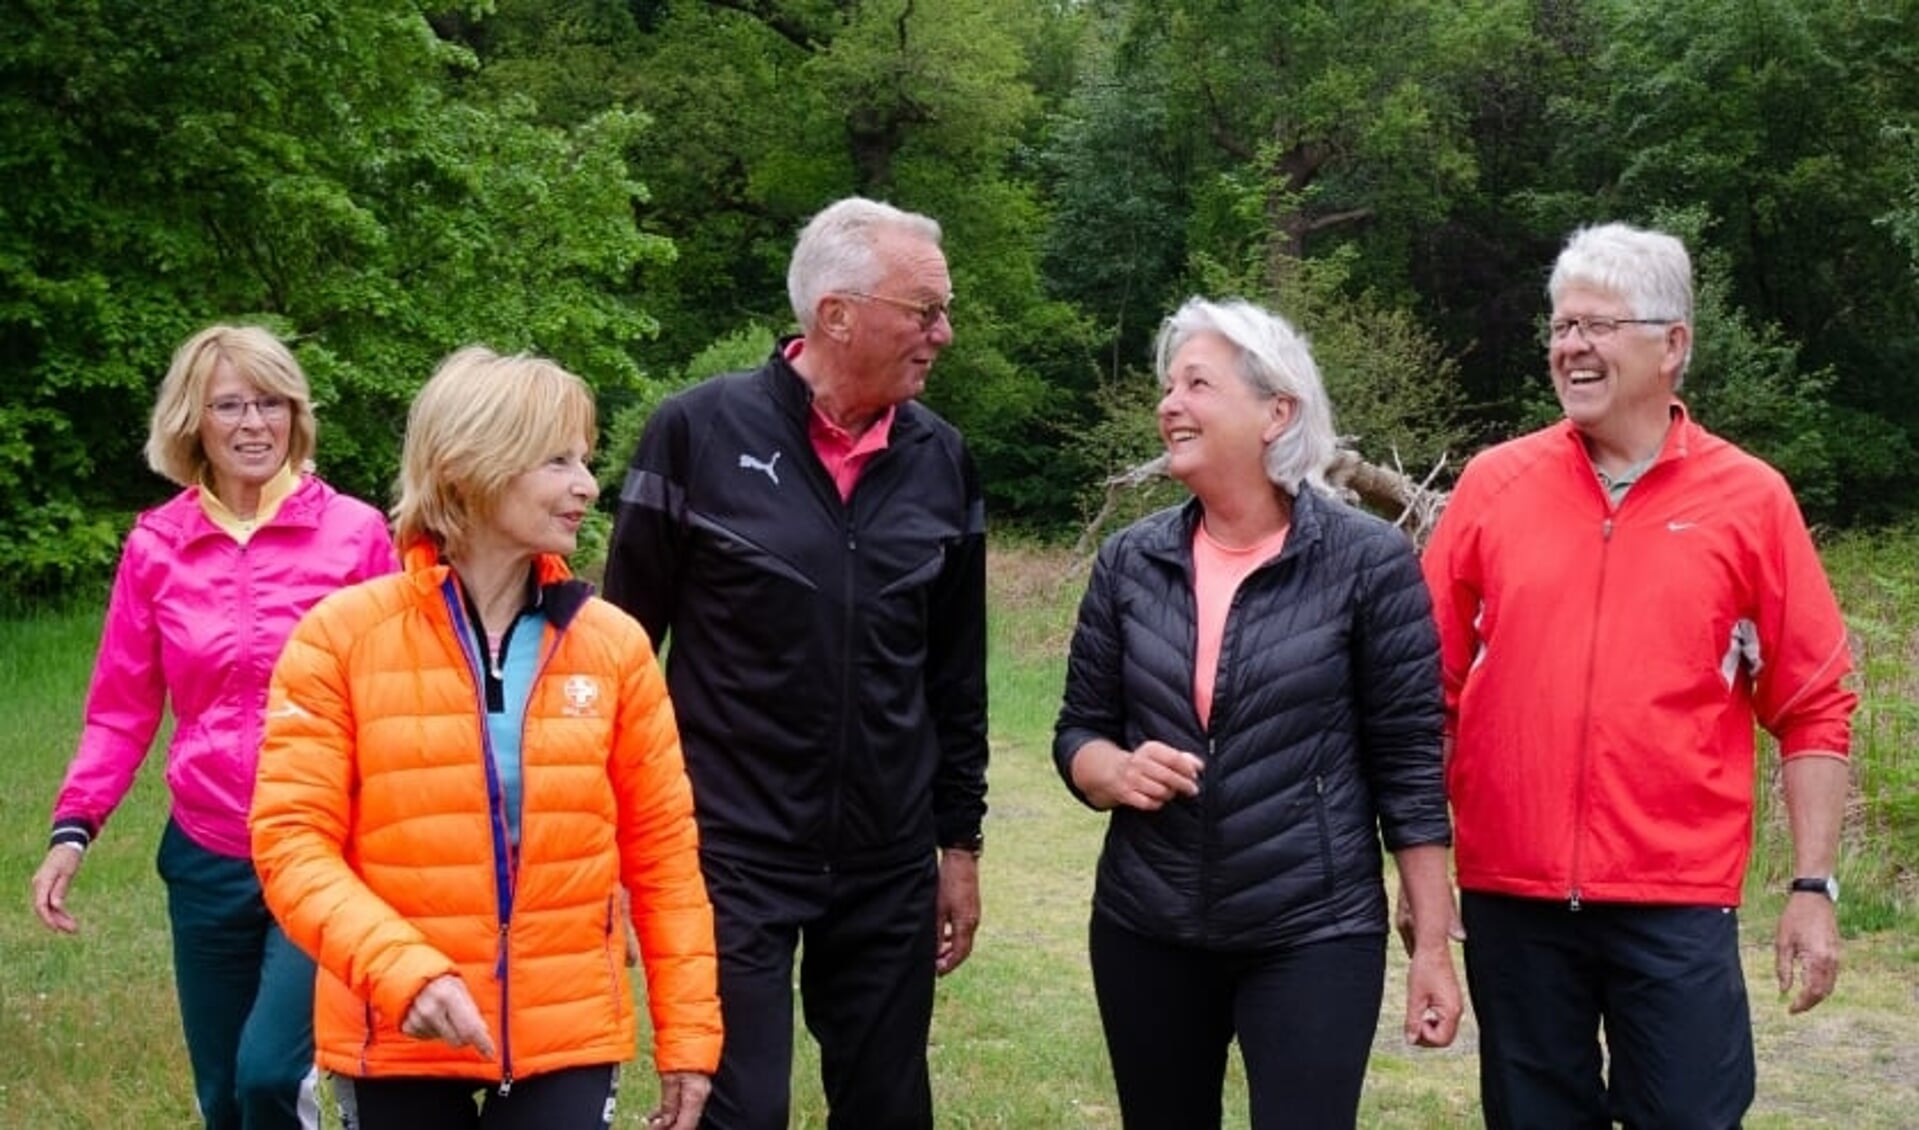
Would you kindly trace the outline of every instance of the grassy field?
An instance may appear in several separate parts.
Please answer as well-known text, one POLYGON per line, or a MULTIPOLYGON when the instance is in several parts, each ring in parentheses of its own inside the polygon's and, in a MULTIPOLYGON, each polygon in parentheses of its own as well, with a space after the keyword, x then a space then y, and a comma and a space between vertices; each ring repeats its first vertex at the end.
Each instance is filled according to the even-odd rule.
MULTIPOLYGON (((191 1091, 173 998, 161 887, 151 863, 166 805, 156 758, 86 864, 72 904, 83 926, 79 938, 55 938, 27 910, 27 880, 43 853, 47 809, 73 744, 98 622, 96 613, 0 622, 0 869, 14 909, 0 916, 0 1127, 181 1127, 191 1125, 191 1091)), ((1087 903, 1103 819, 1072 802, 1051 769, 1049 742, 1074 602, 1082 580, 1058 554, 1003 550, 994 556, 993 762, 984 885, 987 915, 973 960, 941 983, 931 1054, 942 1127, 1105 1128, 1118 1126, 1084 955, 1087 903)), ((1761 1061, 1759 1101, 1746 1124, 1755 1130, 1911 1127, 1919 1100, 1919 924, 1910 887, 1919 820, 1915 820, 1913 650, 1919 537, 1886 546, 1848 543, 1834 550, 1835 573, 1862 641, 1861 785, 1846 852, 1848 959, 1837 996, 1810 1015, 1790 1019, 1770 979, 1769 933, 1779 905, 1769 878, 1758 877, 1745 914, 1746 956, 1761 1061)), ((1397 1035, 1402 970, 1394 964, 1368 1084, 1362 1126, 1417 1129, 1478 1125, 1471 1020, 1454 1049, 1409 1050, 1397 1035)), ((796 1126, 823 1126, 814 1061, 805 1052, 796 1068, 796 1126)), ((618 1126, 638 1127, 653 1098, 650 1071, 629 1071, 618 1126)), ((1776 867, 1776 815, 1769 806, 1759 861, 1776 867)), ((1228 1125, 1245 1125, 1243 1088, 1229 1082, 1228 1125)))

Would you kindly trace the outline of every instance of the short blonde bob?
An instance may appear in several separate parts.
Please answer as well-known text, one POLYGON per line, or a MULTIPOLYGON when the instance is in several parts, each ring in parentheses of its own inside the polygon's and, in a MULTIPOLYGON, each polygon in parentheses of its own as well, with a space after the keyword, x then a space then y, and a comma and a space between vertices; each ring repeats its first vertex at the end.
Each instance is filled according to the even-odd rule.
POLYGON ((510 480, 578 441, 591 448, 597 438, 594 395, 584 381, 549 359, 524 354, 502 356, 485 347, 472 344, 447 356, 412 401, 403 448, 397 501, 392 511, 396 541, 403 547, 423 538, 432 540, 447 558, 459 558, 475 525, 489 521, 510 480))
POLYGON ((264 393, 286 398, 290 404, 287 462, 296 469, 308 467, 315 448, 317 430, 307 378, 291 352, 274 334, 260 326, 217 324, 197 332, 176 350, 156 397, 145 452, 150 468, 182 487, 204 481, 210 463, 199 433, 206 413, 207 390, 221 361, 264 393))

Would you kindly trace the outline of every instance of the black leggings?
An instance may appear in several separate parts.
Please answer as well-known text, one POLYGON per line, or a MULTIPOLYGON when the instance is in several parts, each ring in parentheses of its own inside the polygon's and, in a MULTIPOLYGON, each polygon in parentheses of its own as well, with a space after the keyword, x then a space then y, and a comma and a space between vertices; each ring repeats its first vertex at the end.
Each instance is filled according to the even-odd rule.
POLYGON ((1095 914, 1090 931, 1090 962, 1125 1127, 1219 1127, 1226 1057, 1230 1043, 1238 1038, 1248 1083, 1252 1128, 1350 1128, 1355 1125, 1360 1094, 1384 992, 1385 935, 1357 935, 1275 952, 1223 953, 1164 943, 1128 931, 1095 914))
POLYGON ((496 1087, 468 1080, 425 1077, 359 1078, 337 1075, 332 1078, 345 1130, 604 1130, 612 1125, 618 1082, 618 1068, 611 1064, 559 1070, 514 1081, 508 1095, 501 1096, 496 1087))

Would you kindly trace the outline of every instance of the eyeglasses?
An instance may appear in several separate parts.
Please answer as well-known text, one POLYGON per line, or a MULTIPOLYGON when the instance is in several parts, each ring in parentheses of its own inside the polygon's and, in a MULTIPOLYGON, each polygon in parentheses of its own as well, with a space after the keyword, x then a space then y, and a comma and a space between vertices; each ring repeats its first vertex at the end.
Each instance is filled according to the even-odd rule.
POLYGON ((291 405, 287 397, 269 395, 247 400, 237 396, 223 396, 207 403, 205 407, 221 424, 236 425, 243 422, 249 409, 255 410, 263 422, 274 423, 283 421, 288 417, 291 405))
POLYGON ((951 319, 953 299, 950 295, 944 300, 917 301, 865 292, 845 291, 841 293, 846 297, 864 300, 879 301, 911 312, 917 317, 922 330, 932 330, 942 318, 951 319))
POLYGON ((1603 316, 1582 316, 1575 318, 1554 319, 1549 324, 1546 340, 1548 344, 1566 339, 1575 330, 1579 331, 1583 339, 1589 343, 1611 337, 1623 325, 1669 325, 1679 320, 1671 318, 1618 318, 1603 316))

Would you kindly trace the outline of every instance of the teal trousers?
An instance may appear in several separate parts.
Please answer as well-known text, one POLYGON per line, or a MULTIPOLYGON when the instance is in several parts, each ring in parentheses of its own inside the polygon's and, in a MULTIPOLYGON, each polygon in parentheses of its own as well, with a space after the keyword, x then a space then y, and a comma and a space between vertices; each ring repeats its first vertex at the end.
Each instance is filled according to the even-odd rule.
POLYGON ((319 1127, 314 1087, 312 1021, 315 968, 310 959, 290 943, 266 909, 252 861, 215 854, 195 843, 170 819, 161 840, 156 864, 167 889, 176 985, 198 1105, 207 1130, 306 1130, 319 1127))

